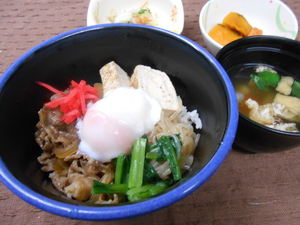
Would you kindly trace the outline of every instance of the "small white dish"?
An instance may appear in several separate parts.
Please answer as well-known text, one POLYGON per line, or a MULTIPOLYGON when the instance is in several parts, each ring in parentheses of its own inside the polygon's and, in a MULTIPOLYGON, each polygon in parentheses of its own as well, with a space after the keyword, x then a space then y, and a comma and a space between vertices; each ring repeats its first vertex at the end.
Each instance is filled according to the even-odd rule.
POLYGON ((208 34, 213 27, 219 23, 222 23, 223 19, 231 12, 236 12, 244 16, 251 26, 256 27, 262 30, 264 35, 271 35, 289 38, 292 39, 296 39, 298 31, 298 22, 296 16, 286 4, 279 0, 253 0, 249 1, 233 0, 210 0, 202 7, 199 17, 199 24, 203 39, 209 51, 215 56, 223 46, 212 39, 208 34))
POLYGON ((184 14, 183 5, 181 0, 128 0, 124 1, 116 0, 90 0, 87 15, 87 26, 99 24, 113 23, 109 18, 111 15, 111 10, 115 10, 116 16, 126 12, 130 12, 137 9, 146 4, 148 8, 151 12, 153 16, 157 19, 158 23, 157 27, 163 28, 179 34, 182 32, 184 25, 184 14))

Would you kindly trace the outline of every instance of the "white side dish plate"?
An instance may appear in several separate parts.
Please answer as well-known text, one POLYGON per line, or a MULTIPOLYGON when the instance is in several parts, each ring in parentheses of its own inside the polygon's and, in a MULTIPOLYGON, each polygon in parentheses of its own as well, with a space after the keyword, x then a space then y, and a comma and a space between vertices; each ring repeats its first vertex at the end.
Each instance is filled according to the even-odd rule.
POLYGON ((91 26, 91 25, 111 23, 114 22, 109 19, 111 16, 113 10, 117 16, 123 14, 130 13, 130 12, 139 10, 142 6, 147 5, 147 7, 151 13, 156 19, 159 24, 155 26, 180 34, 182 32, 184 25, 184 12, 182 2, 181 0, 129 0, 125 1, 115 0, 90 0, 87 15, 87 26, 91 26))

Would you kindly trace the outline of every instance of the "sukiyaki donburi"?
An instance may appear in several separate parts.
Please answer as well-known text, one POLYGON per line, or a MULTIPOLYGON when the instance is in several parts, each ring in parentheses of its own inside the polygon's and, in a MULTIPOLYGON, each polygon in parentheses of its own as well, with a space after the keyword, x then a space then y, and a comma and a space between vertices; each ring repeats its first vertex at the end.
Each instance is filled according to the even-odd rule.
POLYGON ((194 159, 193 154, 201 136, 193 130, 203 128, 196 109, 190 113, 183 104, 167 74, 143 65, 136 66, 131 77, 118 65, 113 61, 100 68, 101 83, 97 83, 92 87, 83 80, 79 82, 72 81, 70 87, 63 91, 58 90, 51 86, 42 82, 37 83, 55 93, 48 102, 38 112, 39 120, 37 124, 36 141, 42 149, 42 153, 37 160, 43 165, 42 170, 48 173, 54 187, 69 198, 97 204, 113 204, 128 201, 134 201, 153 196, 163 191, 182 178, 182 174, 190 168, 194 159))

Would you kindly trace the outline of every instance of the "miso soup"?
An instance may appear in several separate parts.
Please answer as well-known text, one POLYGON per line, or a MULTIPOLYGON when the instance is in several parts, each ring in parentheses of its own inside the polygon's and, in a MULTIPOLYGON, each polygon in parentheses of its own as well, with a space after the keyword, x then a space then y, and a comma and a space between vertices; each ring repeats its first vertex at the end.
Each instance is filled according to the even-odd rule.
POLYGON ((284 73, 279 74, 279 73, 270 67, 259 65, 261 66, 247 66, 241 69, 237 67, 228 72, 231 76, 231 79, 235 89, 239 106, 239 112, 245 116, 256 122, 267 126, 276 129, 291 132, 299 132, 299 130, 296 123, 300 123, 300 83, 284 73))
POLYGON ((275 88, 271 87, 269 91, 267 92, 259 89, 253 81, 250 76, 248 78, 240 77, 236 77, 232 78, 232 82, 234 86, 236 93, 241 93, 243 94, 243 98, 242 98, 238 96, 238 100, 239 112, 248 117, 249 117, 249 114, 250 110, 246 104, 245 103, 246 100, 250 98, 255 101, 260 105, 264 105, 268 103, 272 103, 275 97, 276 93, 275 88))

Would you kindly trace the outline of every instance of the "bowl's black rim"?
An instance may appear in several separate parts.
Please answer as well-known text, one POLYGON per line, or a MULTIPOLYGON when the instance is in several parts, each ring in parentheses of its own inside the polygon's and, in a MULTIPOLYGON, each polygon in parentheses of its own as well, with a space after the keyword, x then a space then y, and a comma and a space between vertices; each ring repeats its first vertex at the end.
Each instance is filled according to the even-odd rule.
MULTIPOLYGON (((295 53, 284 50, 273 46, 277 43, 287 46, 296 46, 296 45, 300 46, 300 42, 299 41, 283 37, 274 36, 268 35, 264 35, 260 36, 255 36, 247 37, 240 39, 234 41, 225 46, 220 50, 216 56, 217 61, 223 60, 230 56, 230 55, 234 55, 238 54, 242 51, 254 51, 261 50, 273 52, 280 52, 291 55, 295 55, 295 53), (245 48, 245 44, 250 47, 245 48)), ((249 118, 241 113, 239 113, 239 117, 244 120, 253 125, 272 133, 276 133, 280 135, 288 136, 292 136, 299 137, 300 133, 290 132, 279 130, 265 126, 254 121, 249 118)), ((300 57, 300 53, 296 56, 300 57)))
POLYGON ((288 38, 271 35, 262 35, 258 36, 250 36, 235 40, 231 42, 226 45, 217 53, 216 58, 219 62, 221 58, 223 60, 227 57, 233 54, 239 54, 240 51, 252 51, 264 49, 270 51, 287 52, 290 54, 295 54, 279 48, 274 46, 275 44, 276 43, 283 45, 288 46, 292 48, 295 45, 300 45, 300 41, 288 38))
POLYGON ((230 151, 236 133, 238 121, 238 108, 234 90, 230 80, 226 72, 216 59, 201 46, 187 38, 169 31, 160 28, 133 24, 104 24, 80 28, 66 32, 51 38, 34 47, 19 58, 4 72, 0 79, 0 93, 8 79, 12 76, 13 72, 24 62, 26 58, 34 54, 34 52, 57 41, 61 40, 80 33, 100 29, 107 29, 114 28, 123 29, 130 28, 147 29, 156 32, 160 32, 178 39, 186 43, 205 55, 209 61, 217 67, 223 76, 221 77, 224 86, 228 91, 227 95, 228 101, 228 122, 226 130, 224 133, 223 142, 221 142, 218 151, 208 163, 200 172, 177 188, 155 198, 142 202, 114 207, 104 206, 103 205, 95 207, 72 205, 59 202, 36 193, 23 184, 13 176, 7 168, 2 158, 0 156, 0 179, 11 191, 25 201, 41 209, 54 214, 74 219, 91 220, 108 220, 128 218, 152 212, 175 203, 194 191, 204 183, 219 167, 230 151))
POLYGON ((244 115, 240 113, 239 112, 239 116, 242 117, 240 118, 246 120, 247 122, 259 127, 260 127, 260 128, 272 133, 275 133, 286 136, 292 136, 299 137, 300 135, 300 133, 292 132, 288 132, 280 130, 279 130, 265 126, 254 121, 250 119, 244 115))

